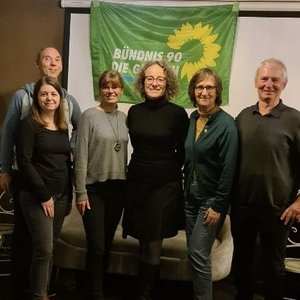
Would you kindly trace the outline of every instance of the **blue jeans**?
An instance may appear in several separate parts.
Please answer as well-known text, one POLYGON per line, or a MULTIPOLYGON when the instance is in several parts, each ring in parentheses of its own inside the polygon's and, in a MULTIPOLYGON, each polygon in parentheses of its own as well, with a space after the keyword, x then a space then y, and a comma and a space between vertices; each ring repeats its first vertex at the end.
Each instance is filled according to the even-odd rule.
POLYGON ((252 300, 254 296, 254 264, 256 243, 256 239, 259 234, 262 253, 262 261, 264 273, 264 295, 266 300, 283 300, 285 284, 285 267, 284 265, 285 253, 290 226, 284 225, 279 216, 265 211, 261 212, 244 209, 239 209, 233 208, 231 214, 231 222, 234 245, 234 267, 238 294, 236 297, 237 300, 252 300))
POLYGON ((30 273, 30 279, 32 292, 34 300, 42 300, 46 294, 48 281, 51 272, 52 264, 52 258, 53 246, 60 232, 68 206, 68 197, 67 193, 53 195, 55 212, 54 218, 47 217, 44 213, 40 202, 35 197, 35 195, 23 190, 20 193, 19 199, 22 211, 31 236, 33 249, 30 273))
POLYGON ((185 210, 186 232, 188 252, 190 263, 191 263, 193 280, 194 295, 194 299, 201 300, 208 300, 212 299, 212 290, 211 267, 211 259, 210 257, 212 246, 216 237, 217 231, 220 225, 218 224, 208 227, 204 225, 204 216, 209 206, 206 199, 200 195, 196 180, 193 180, 190 185, 189 191, 185 203, 185 210))
POLYGON ((86 264, 88 291, 88 300, 98 300, 103 299, 103 272, 105 269, 111 244, 118 224, 120 220, 124 204, 125 190, 125 180, 107 180, 109 181, 92 184, 86 186, 91 210, 86 210, 83 216, 83 220, 86 236, 87 245, 86 264))

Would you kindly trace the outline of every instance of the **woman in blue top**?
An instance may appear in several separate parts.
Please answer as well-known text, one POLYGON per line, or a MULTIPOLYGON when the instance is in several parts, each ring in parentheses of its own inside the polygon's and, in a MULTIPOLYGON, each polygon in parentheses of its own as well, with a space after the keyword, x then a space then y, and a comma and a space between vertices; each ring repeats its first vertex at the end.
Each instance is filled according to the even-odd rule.
POLYGON ((211 264, 210 257, 211 249, 216 236, 217 230, 220 226, 228 209, 235 169, 238 147, 238 135, 234 119, 219 107, 222 101, 222 82, 218 74, 213 69, 205 68, 198 71, 191 79, 188 92, 192 103, 198 109, 191 114, 189 130, 185 143, 186 158, 184 167, 185 181, 185 211, 187 243, 190 261, 192 266, 194 293, 194 299, 212 300, 211 264))

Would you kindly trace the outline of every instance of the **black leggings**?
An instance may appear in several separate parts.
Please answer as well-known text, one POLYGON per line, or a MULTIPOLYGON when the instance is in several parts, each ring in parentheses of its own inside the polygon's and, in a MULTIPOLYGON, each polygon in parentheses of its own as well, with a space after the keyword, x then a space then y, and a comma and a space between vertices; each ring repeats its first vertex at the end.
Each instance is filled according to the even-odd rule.
POLYGON ((108 255, 113 238, 122 213, 125 193, 125 182, 121 180, 112 180, 101 183, 87 185, 87 190, 91 210, 86 210, 83 216, 83 220, 86 236, 87 245, 86 264, 86 270, 89 287, 89 293, 93 296, 102 295, 103 281, 103 271, 107 267, 104 265, 107 261, 106 256, 108 255))
POLYGON ((163 240, 158 240, 154 241, 144 242, 140 241, 140 258, 141 262, 142 262, 153 265, 158 265, 160 262, 161 249, 163 240))

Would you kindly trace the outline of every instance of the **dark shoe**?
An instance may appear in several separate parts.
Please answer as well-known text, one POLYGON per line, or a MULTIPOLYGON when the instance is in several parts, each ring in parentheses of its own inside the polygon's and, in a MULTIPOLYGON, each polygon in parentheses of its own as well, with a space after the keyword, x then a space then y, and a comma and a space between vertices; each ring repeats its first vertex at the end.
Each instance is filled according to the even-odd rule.
POLYGON ((153 265, 142 262, 140 264, 140 269, 138 281, 137 292, 137 300, 152 300, 152 294, 153 288, 158 276, 159 266, 160 265, 153 265))

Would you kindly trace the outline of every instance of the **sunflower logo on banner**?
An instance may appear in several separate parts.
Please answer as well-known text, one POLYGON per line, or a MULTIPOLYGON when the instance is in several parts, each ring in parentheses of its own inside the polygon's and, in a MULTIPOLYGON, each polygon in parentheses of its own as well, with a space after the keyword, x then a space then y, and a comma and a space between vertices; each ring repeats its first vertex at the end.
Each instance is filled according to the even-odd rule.
POLYGON ((232 5, 222 5, 189 7, 149 6, 121 4, 93 1, 91 6, 90 29, 91 52, 95 99, 98 100, 98 80, 99 74, 108 69, 114 69, 121 73, 125 81, 125 90, 121 102, 136 103, 142 100, 135 92, 133 88, 135 77, 141 66, 148 61, 155 60, 164 60, 170 64, 177 75, 180 85, 180 93, 173 102, 185 107, 191 107, 187 94, 188 85, 191 78, 198 69, 205 67, 214 67, 221 76, 223 81, 223 105, 228 103, 231 65, 235 36, 238 13, 236 6, 232 5))
POLYGON ((167 43, 170 48, 177 50, 183 48, 187 40, 192 40, 196 42, 201 48, 199 52, 203 54, 197 59, 194 62, 192 57, 191 60, 192 61, 183 63, 180 78, 184 78, 186 76, 189 81, 195 72, 201 68, 209 66, 210 67, 216 67, 216 60, 219 56, 219 53, 222 48, 220 44, 214 43, 218 36, 218 34, 211 34, 213 30, 213 27, 208 25, 202 26, 201 22, 193 26, 188 23, 184 25, 183 24, 180 30, 174 30, 175 34, 168 37, 168 41, 167 43))

